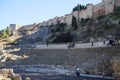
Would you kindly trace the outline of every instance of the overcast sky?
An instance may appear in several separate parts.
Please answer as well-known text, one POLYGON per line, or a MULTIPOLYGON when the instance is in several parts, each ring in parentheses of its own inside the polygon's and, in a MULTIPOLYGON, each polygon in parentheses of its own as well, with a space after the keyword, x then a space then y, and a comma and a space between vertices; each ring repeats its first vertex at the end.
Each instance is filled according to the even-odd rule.
POLYGON ((16 24, 23 25, 32 24, 36 22, 37 23, 39 23, 45 20, 47 20, 55 17, 56 16, 62 16, 66 14, 68 14, 72 11, 73 7, 74 7, 78 4, 82 4, 84 5, 90 3, 96 4, 101 2, 101 0, 0 0, 0 30, 3 29, 4 29, 10 25, 8 24, 16 24))

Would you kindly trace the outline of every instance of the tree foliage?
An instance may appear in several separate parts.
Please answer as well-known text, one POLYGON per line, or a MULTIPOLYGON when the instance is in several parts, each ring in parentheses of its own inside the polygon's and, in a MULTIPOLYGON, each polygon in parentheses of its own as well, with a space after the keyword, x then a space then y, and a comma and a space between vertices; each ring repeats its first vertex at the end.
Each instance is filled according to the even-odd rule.
POLYGON ((85 18, 81 18, 80 24, 82 25, 80 26, 85 26, 85 25, 90 19, 89 18, 83 19, 85 18))
POLYGON ((6 30, 2 30, 2 38, 7 38, 8 36, 6 32, 6 30))
POLYGON ((11 33, 11 29, 8 27, 7 26, 6 33, 8 35, 12 34, 11 33))
POLYGON ((50 36, 47 40, 47 42, 52 43, 62 43, 71 42, 72 40, 72 36, 70 32, 63 32, 61 33, 55 33, 50 36))
POLYGON ((73 11, 80 11, 86 9, 86 6, 82 5, 79 5, 79 4, 73 8, 73 11))
POLYGON ((8 26, 7 29, 1 30, 0 33, 0 37, 1 39, 6 38, 8 38, 11 33, 11 30, 8 26))
POLYGON ((65 29, 66 25, 67 24, 58 22, 56 25, 51 25, 52 27, 51 32, 55 33, 58 32, 63 32, 65 29))
POLYGON ((72 26, 75 31, 77 28, 78 28, 76 18, 75 16, 72 16, 72 26))

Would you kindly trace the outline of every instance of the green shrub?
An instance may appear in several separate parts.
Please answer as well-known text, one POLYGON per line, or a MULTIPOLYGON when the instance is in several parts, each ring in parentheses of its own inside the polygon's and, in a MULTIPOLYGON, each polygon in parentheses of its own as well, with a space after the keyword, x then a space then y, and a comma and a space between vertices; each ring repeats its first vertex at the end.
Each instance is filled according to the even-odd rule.
POLYGON ((72 16, 72 26, 75 31, 78 27, 77 22, 77 21, 75 16, 72 16))
POLYGON ((104 30, 108 30, 112 29, 112 25, 108 24, 108 21, 107 21, 105 22, 104 22, 103 26, 104 30))
POLYGON ((118 23, 120 24, 120 19, 118 23))
POLYGON ((114 8, 114 13, 118 13, 116 14, 120 13, 120 6, 118 6, 114 8))
POLYGON ((106 15, 101 15, 96 18, 99 20, 100 20, 104 18, 105 16, 106 15))
POLYGON ((46 42, 55 43, 60 43, 71 42, 72 40, 72 36, 70 32, 64 32, 60 33, 52 34, 46 41, 46 42))
POLYGON ((120 6, 114 8, 114 12, 110 14, 110 18, 111 16, 113 20, 117 20, 120 19, 120 14, 119 16, 120 12, 120 6))
POLYGON ((71 26, 66 26, 65 28, 65 32, 71 32, 73 29, 73 27, 71 26))
POLYGON ((80 23, 81 26, 85 26, 86 24, 90 19, 89 18, 83 19, 85 18, 81 18, 80 23))

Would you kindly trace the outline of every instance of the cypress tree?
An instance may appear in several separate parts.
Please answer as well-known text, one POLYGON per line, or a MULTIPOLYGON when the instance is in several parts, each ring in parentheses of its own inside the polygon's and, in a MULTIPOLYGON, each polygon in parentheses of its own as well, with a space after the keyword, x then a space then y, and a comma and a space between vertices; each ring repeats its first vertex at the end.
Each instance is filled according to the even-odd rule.
POLYGON ((72 16, 72 26, 75 31, 77 28, 78 28, 76 18, 75 16, 72 16))

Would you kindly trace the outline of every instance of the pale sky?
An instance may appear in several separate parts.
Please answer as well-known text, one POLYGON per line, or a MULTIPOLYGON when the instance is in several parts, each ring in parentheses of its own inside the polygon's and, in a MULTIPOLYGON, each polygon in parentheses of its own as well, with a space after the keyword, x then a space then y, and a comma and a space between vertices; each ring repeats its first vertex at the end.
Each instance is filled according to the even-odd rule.
POLYGON ((4 29, 10 25, 8 24, 13 24, 26 25, 35 23, 39 23, 46 20, 53 18, 56 16, 63 16, 63 15, 71 13, 72 9, 78 4, 82 4, 84 5, 90 3, 96 4, 101 2, 101 0, 0 0, 0 30, 3 29, 4 29))

